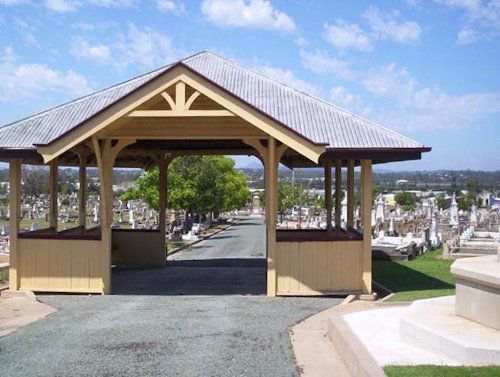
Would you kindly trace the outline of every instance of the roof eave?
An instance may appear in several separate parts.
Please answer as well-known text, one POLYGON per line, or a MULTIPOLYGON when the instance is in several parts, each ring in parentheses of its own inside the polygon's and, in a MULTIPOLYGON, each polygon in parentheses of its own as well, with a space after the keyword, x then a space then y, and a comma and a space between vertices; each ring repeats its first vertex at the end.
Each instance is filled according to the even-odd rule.
POLYGON ((370 159, 377 163, 400 161, 421 159, 421 153, 430 152, 432 148, 430 147, 423 146, 421 147, 414 147, 382 148, 326 148, 326 151, 322 157, 328 159, 354 159, 358 160, 365 159, 370 159))

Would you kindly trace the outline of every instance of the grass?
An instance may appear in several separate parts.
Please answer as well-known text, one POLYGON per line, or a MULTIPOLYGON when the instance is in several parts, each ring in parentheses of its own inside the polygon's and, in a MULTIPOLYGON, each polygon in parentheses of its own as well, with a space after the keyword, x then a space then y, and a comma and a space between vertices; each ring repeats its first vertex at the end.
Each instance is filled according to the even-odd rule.
POLYGON ((383 368, 388 377, 464 377, 491 377, 500 375, 500 366, 469 367, 436 366, 428 365, 422 365, 418 366, 387 366, 383 368))
POLYGON ((442 253, 442 249, 438 249, 419 256, 411 261, 398 262, 386 261, 373 261, 373 279, 395 293, 388 301, 407 301, 451 295, 455 295, 455 280, 450 271, 450 267, 453 262, 452 260, 443 260, 439 259, 442 253))
POLYGON ((0 286, 8 282, 9 276, 9 268, 7 267, 5 268, 0 268, 0 286))
POLYGON ((181 240, 177 241, 167 241, 167 254, 168 254, 173 250, 177 248, 186 244, 186 242, 181 240))

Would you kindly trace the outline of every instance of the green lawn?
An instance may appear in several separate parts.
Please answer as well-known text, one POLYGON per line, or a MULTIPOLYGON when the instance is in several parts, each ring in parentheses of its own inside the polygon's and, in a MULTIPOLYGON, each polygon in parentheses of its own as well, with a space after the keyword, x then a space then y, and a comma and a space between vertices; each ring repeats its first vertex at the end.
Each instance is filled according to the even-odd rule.
POLYGON ((181 240, 175 241, 168 240, 166 245, 167 247, 167 254, 169 254, 175 249, 186 244, 186 241, 181 240))
POLYGON ((500 376, 500 366, 470 367, 460 367, 440 366, 423 365, 419 366, 386 366, 384 370, 388 377, 487 377, 500 376))
POLYGON ((6 284, 8 280, 9 274, 9 268, 0 268, 0 286, 6 284))
POLYGON ((411 261, 398 262, 386 261, 373 261, 373 279, 395 293, 388 301, 411 301, 420 299, 451 295, 455 295, 455 280, 450 271, 450 267, 453 262, 452 260, 441 260, 437 258, 443 253, 441 249, 436 250, 422 255, 411 261))

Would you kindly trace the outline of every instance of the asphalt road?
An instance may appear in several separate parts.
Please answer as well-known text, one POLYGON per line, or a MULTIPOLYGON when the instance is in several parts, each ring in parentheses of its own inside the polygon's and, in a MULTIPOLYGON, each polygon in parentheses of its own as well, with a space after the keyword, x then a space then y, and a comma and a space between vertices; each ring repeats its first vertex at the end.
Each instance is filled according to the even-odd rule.
POLYGON ((239 223, 232 226, 226 230, 190 248, 172 256, 172 260, 191 260, 229 258, 265 258, 265 227, 262 218, 241 218, 239 223))
POLYGON ((0 339, 0 376, 226 376, 230 377, 243 376, 298 376, 288 335, 289 328, 300 320, 339 303, 339 298, 269 298, 265 297, 265 259, 252 256, 263 243, 263 228, 251 221, 219 234, 230 236, 205 242, 214 257, 208 260, 185 259, 172 262, 167 268, 130 271, 117 271, 113 273, 114 294, 109 296, 89 295, 43 295, 38 297, 42 301, 57 308, 58 312, 0 339), (246 243, 242 252, 239 246, 246 243), (221 244, 232 248, 227 250, 221 244))

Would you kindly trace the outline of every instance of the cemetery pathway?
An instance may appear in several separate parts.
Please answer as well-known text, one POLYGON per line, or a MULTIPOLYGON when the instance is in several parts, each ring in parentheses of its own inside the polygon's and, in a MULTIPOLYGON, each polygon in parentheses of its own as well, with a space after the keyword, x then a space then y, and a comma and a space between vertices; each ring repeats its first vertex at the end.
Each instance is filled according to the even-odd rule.
POLYGON ((262 220, 248 219, 200 245, 205 247, 185 254, 193 259, 174 260, 165 268, 113 271, 113 294, 108 296, 92 295, 38 295, 41 301, 58 309, 56 313, 24 327, 0 339, 0 375, 15 376, 215 376, 220 377, 253 376, 299 377, 288 334, 289 328, 303 319, 340 303, 341 298, 269 298, 265 296, 265 258, 255 255, 265 243, 262 220), (195 259, 202 256, 210 259, 195 259))
POLYGON ((169 258, 166 268, 160 268, 137 270, 122 270, 114 271, 112 275, 113 294, 168 295, 224 295, 231 294, 254 295, 264 295, 266 291, 265 227, 261 218, 242 218, 240 223, 236 224, 224 231, 169 258))
POLYGON ((174 255, 170 259, 175 261, 184 260, 196 260, 226 258, 265 258, 265 227, 262 218, 240 218, 240 222, 210 238, 174 255))

